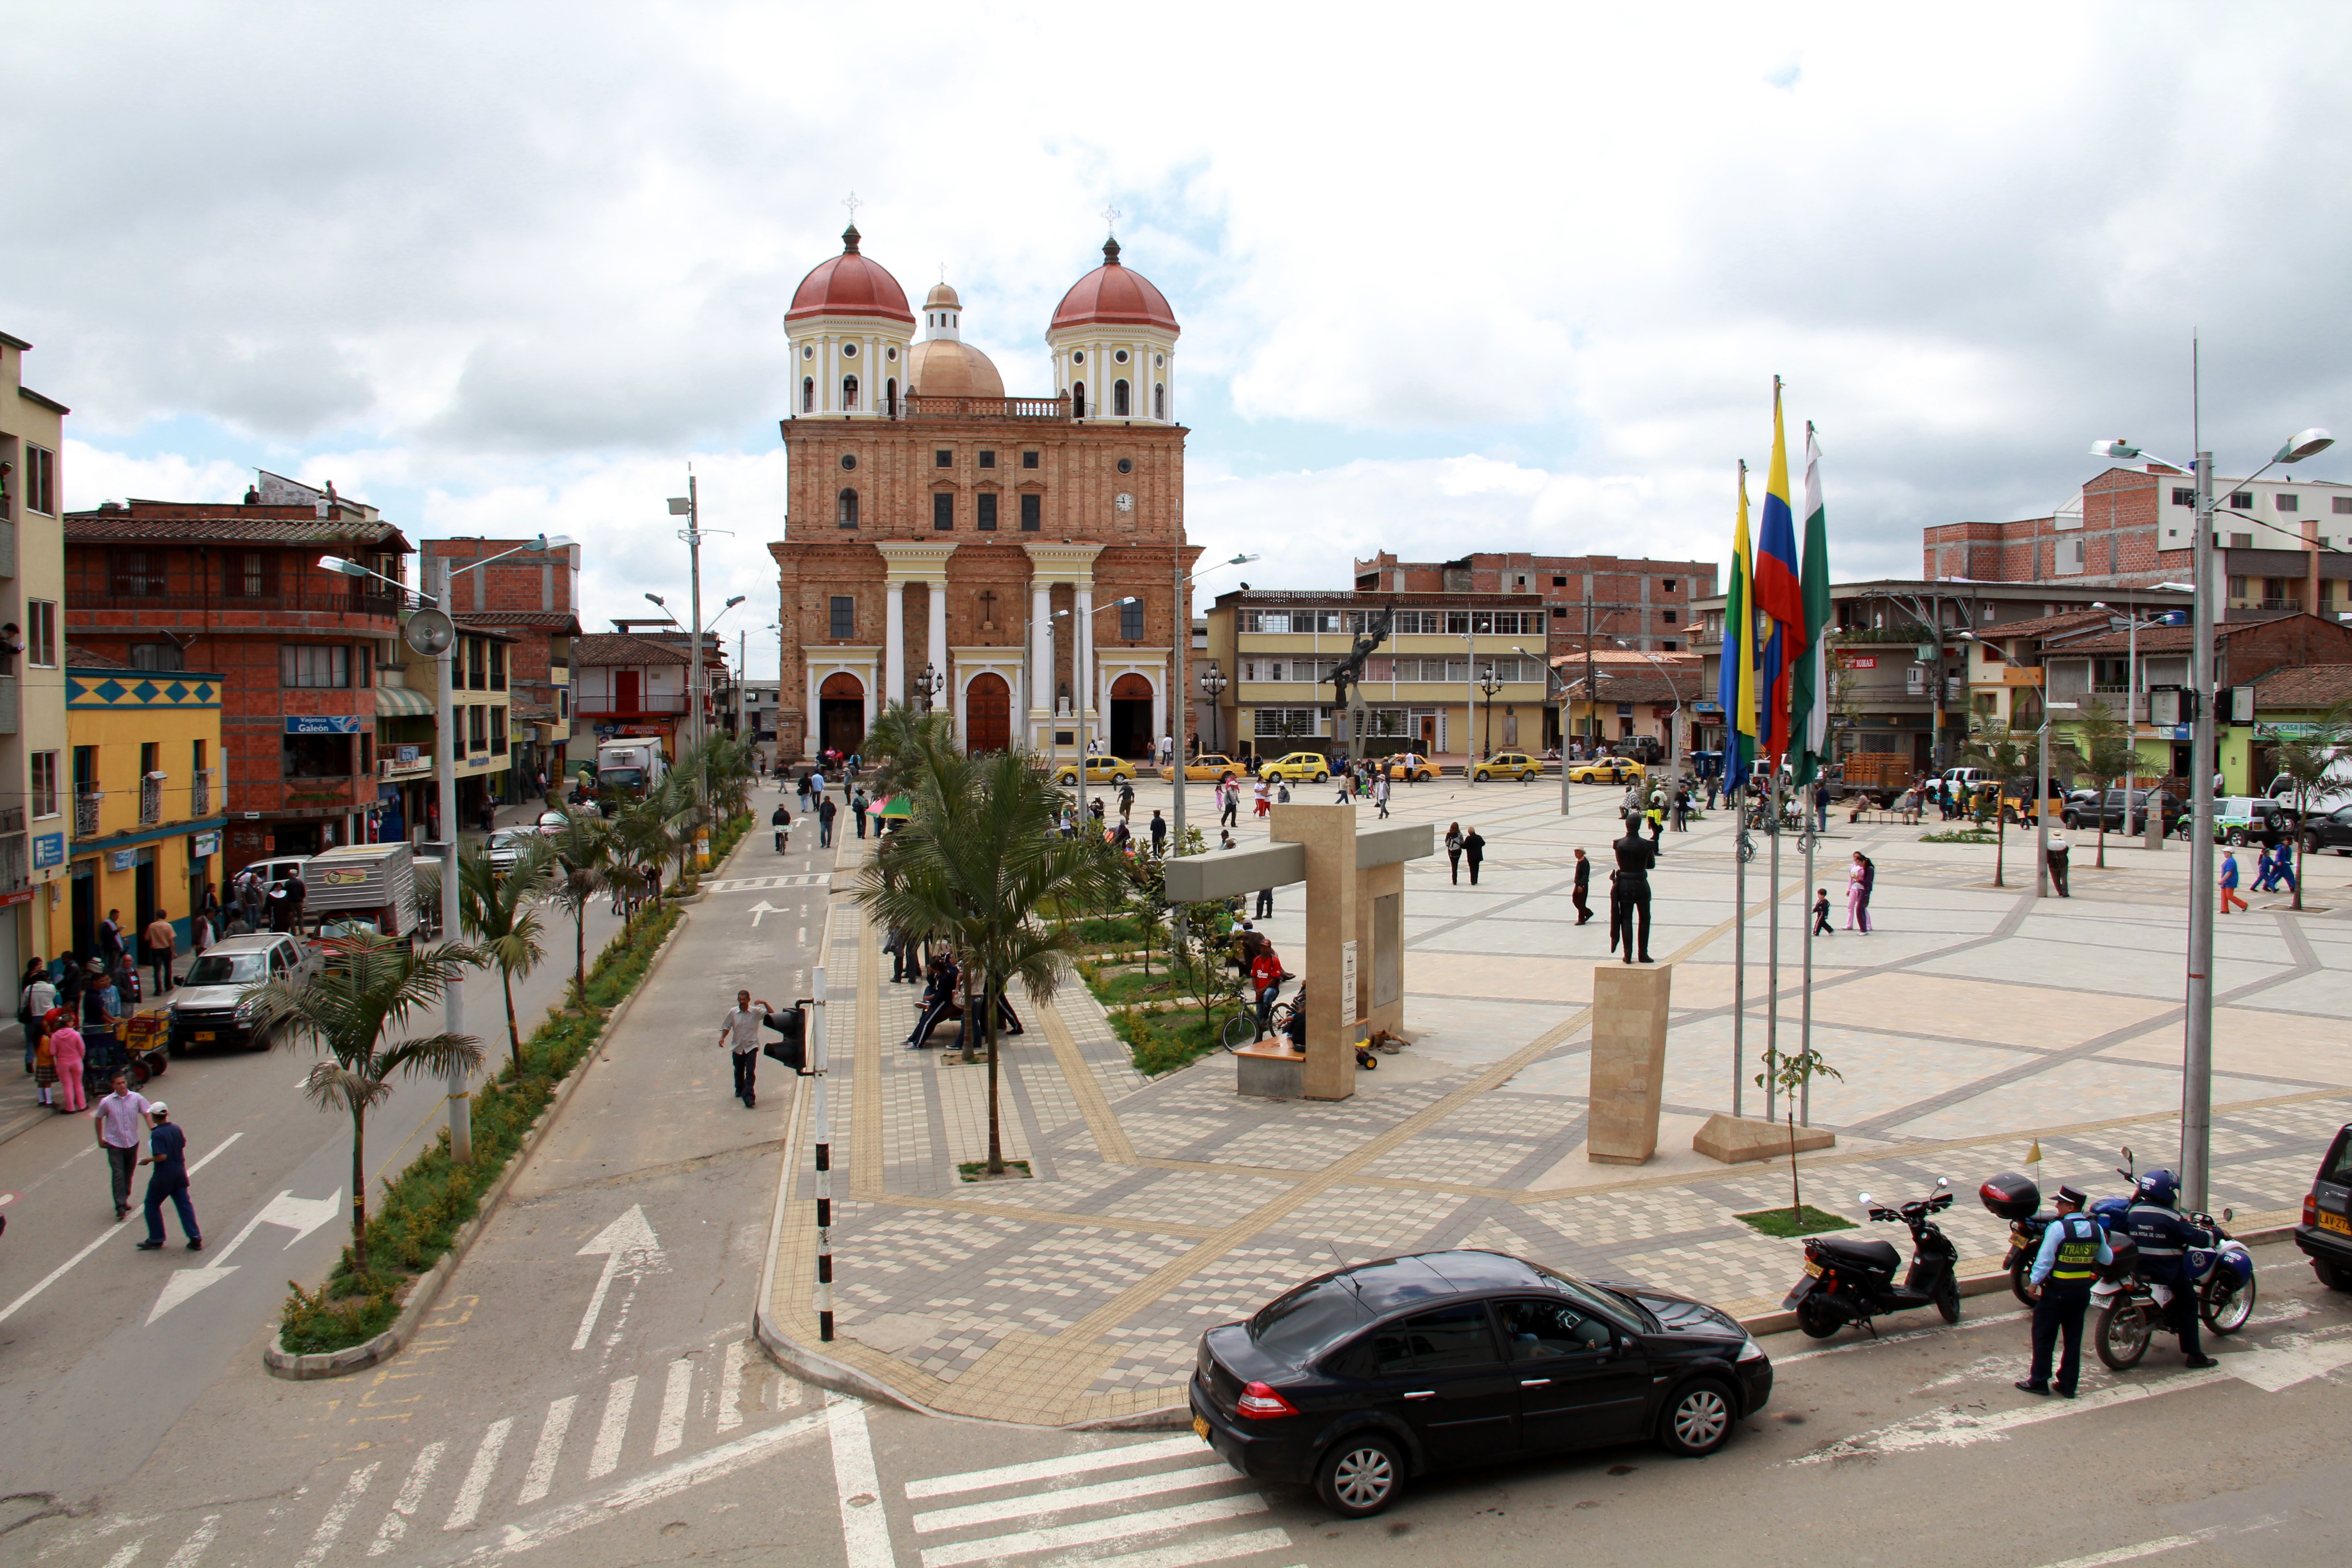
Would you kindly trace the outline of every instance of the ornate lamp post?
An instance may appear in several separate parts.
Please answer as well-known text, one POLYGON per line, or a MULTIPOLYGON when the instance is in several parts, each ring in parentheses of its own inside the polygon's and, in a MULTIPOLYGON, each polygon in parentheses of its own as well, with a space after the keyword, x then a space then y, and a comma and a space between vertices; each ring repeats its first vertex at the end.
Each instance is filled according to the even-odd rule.
POLYGON ((1476 687, 1486 696, 1486 706, 1483 754, 1490 760, 1493 755, 1491 741, 1493 700, 1503 684, 1497 678, 1496 668, 1491 662, 1486 666, 1476 687))
POLYGON ((1222 747, 1217 743, 1219 700, 1231 682, 1213 658, 1197 677, 1200 689, 1209 701, 1212 720, 1212 751, 1222 755, 1222 747))
POLYGON ((934 699, 944 684, 945 677, 931 664, 928 661, 920 671, 913 677, 911 684, 919 699, 921 709, 928 712, 932 706, 934 699))

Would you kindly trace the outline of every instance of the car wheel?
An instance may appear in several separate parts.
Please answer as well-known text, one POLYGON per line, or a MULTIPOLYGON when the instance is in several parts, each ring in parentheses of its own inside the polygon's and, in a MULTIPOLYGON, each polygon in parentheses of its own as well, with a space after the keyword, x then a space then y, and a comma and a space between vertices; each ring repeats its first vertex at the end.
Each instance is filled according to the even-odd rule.
POLYGON ((2242 830, 2232 828, 2225 836, 2225 843, 2231 847, 2243 847, 2245 843, 2245 837, 2242 830))
POLYGON ((1701 1378, 1684 1386, 1671 1399, 1660 1420, 1658 1442, 1671 1453, 1681 1457, 1696 1458, 1714 1453, 1727 1441, 1737 1418, 1731 1392, 1725 1384, 1712 1378, 1701 1378))
POLYGON ((1404 1465, 1394 1443, 1385 1436, 1363 1433, 1344 1438, 1327 1452, 1316 1472, 1316 1489, 1322 1501, 1336 1514, 1351 1519, 1367 1517, 1391 1506, 1402 1489, 1404 1465))
POLYGON ((2338 1292, 2352 1293, 2352 1271, 2323 1259, 2314 1258, 2313 1265, 2315 1277, 2325 1288, 2338 1292))
POLYGON ((2304 842, 2305 855, 2316 855, 2324 847, 2317 833, 2306 832, 2304 842))
POLYGON ((1328 773, 1319 771, 1314 775, 1313 782, 1319 784, 1328 783, 1329 776, 1328 773))

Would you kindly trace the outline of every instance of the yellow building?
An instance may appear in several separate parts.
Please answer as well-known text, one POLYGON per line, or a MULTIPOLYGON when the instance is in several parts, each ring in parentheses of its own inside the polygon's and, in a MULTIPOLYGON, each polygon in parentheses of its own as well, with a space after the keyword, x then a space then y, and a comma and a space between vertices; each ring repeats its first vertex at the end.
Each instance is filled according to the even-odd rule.
POLYGON ((1363 664, 1360 690, 1369 710, 1367 733, 1352 748, 1360 756, 1410 751, 1438 756, 1542 749, 1551 678, 1546 663, 1546 615, 1540 595, 1243 590, 1222 595, 1207 615, 1207 659, 1199 671, 1224 682, 1202 747, 1237 756, 1252 752, 1270 758, 1296 750, 1335 750, 1331 669, 1350 655, 1355 637, 1393 608, 1392 633, 1363 664))
POLYGON ((184 952, 193 907, 207 883, 217 883, 224 816, 219 785, 223 677, 216 673, 138 670, 69 649, 63 683, 71 766, 71 837, 61 852, 70 892, 55 884, 38 902, 41 954, 46 959, 68 950, 86 958, 95 950, 98 923, 115 910, 129 943, 161 908, 171 919, 184 952))
POLYGON ((61 608, 64 595, 62 428, 67 407, 21 384, 27 342, 0 331, 0 965, 13 980, 31 955, 49 957, 43 906, 62 895, 67 824, 61 767, 67 742, 61 608))

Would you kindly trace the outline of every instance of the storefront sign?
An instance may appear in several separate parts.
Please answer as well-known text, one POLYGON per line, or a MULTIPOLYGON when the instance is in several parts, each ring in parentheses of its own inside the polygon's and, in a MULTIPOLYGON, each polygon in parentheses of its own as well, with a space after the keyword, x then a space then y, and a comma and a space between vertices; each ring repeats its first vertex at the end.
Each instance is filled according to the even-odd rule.
POLYGON ((0 895, 0 909, 5 909, 22 904, 29 904, 35 893, 32 889, 26 888, 4 895, 0 895))
POLYGON ((394 748, 394 758, 395 765, 405 767, 416 764, 422 758, 422 749, 417 745, 402 745, 394 748))
POLYGON ((362 721, 358 716, 323 715, 288 715, 284 721, 284 733, 290 735, 356 734, 360 731, 362 721))
POLYGON ((218 830, 193 835, 189 853, 192 858, 204 858, 218 852, 220 846, 220 834, 218 830))
POLYGON ((116 850, 110 853, 109 861, 110 868, 116 871, 131 870, 137 865, 139 852, 135 848, 116 850))
POLYGON ((1838 656, 1843 666, 1850 669, 1875 669, 1878 662, 1876 656, 1842 654, 1838 656))
POLYGON ((32 839, 32 864, 35 868, 47 868, 61 866, 65 863, 65 837, 62 832, 34 836, 32 839))

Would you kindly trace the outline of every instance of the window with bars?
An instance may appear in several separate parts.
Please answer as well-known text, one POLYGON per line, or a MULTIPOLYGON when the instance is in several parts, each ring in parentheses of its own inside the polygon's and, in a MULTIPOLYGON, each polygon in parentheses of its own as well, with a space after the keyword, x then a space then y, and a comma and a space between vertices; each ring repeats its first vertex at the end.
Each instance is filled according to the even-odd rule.
POLYGON ((257 598, 274 596, 278 584, 277 552, 257 551, 225 552, 223 561, 225 595, 233 598, 257 598))
POLYGON ((340 645, 281 645, 281 685, 293 688, 344 688, 351 684, 350 647, 340 645))
POLYGON ((1120 605, 1119 617, 1119 636, 1124 641, 1139 641, 1144 635, 1144 607, 1139 602, 1120 605))
POLYGON ((166 590, 163 552, 116 551, 110 556, 110 593, 116 596, 161 596, 166 590))
POLYGON ((976 529, 984 531, 993 531, 998 530, 998 496, 993 492, 982 492, 976 497, 976 529))
POLYGON ((934 492, 932 512, 932 525, 936 532, 952 531, 954 524, 954 496, 951 491, 934 492))
POLYGON ((1260 708, 1255 710, 1255 735, 1260 739, 1286 739, 1316 736, 1318 732, 1319 712, 1314 709, 1260 708))
MULTIPOLYGON (((1039 531, 1042 527, 1042 494, 1028 492, 1020 496, 1020 527, 1022 531, 1039 531)), ((1025 458, 1035 454, 1024 454, 1025 458)))
POLYGON ((829 636, 835 638, 845 639, 856 636, 856 624, 855 597, 848 595, 835 595, 830 598, 829 636))

